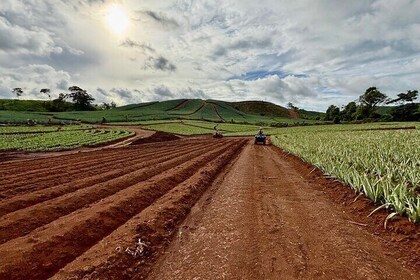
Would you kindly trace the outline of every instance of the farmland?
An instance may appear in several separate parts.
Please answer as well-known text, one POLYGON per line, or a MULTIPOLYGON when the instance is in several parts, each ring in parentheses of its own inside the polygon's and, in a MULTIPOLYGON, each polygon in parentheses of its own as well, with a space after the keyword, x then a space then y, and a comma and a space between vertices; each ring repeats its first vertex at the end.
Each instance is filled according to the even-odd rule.
MULTIPOLYGON (((245 112, 239 111, 242 107, 234 103, 212 100, 190 99, 179 99, 167 101, 133 104, 108 110, 86 111, 53 112, 19 111, 4 111, 0 110, 0 123, 13 124, 21 124, 26 123, 28 119, 33 120, 40 124, 53 123, 69 123, 73 121, 79 120, 83 122, 92 124, 99 123, 138 122, 158 120, 193 120, 219 122, 252 124, 261 123, 290 123, 303 122, 312 123, 316 121, 295 118, 295 114, 291 114, 288 109, 272 104, 270 106, 277 108, 279 115, 266 115, 263 113, 257 114, 253 110, 245 112)), ((16 108, 26 108, 29 101, 19 101, 15 100, 16 108)), ((34 109, 41 108, 34 100, 34 109)), ((269 106, 268 103, 264 106, 269 106)))
POLYGON ((0 144, 18 145, 25 150, 52 150, 78 146, 84 141, 90 146, 96 139, 129 136, 141 128, 185 135, 163 143, 152 135, 142 143, 120 147, 87 149, 78 153, 65 153, 37 158, 36 154, 27 159, 3 161, 0 170, 0 279, 23 279, 29 274, 34 279, 192 279, 198 270, 205 279, 216 279, 221 272, 231 279, 298 278, 316 279, 322 270, 326 279, 355 275, 355 279, 367 277, 380 280, 382 276, 404 279, 418 279, 420 260, 418 213, 419 155, 419 134, 416 123, 387 123, 288 127, 284 128, 264 127, 274 145, 253 145, 252 138, 240 136, 254 135, 260 126, 192 120, 154 120, 120 123, 116 126, 75 125, 63 126, 0 126, 0 144), (209 135, 195 136, 213 133, 215 125, 227 137, 213 140, 209 135), (359 193, 365 193, 376 205, 363 198, 359 193), (392 213, 385 230, 382 224, 392 213), (381 204, 387 206, 379 209, 367 218, 381 204), (309 163, 305 166, 300 157, 309 163), (394 216, 394 212, 404 216, 394 216))
MULTIPOLYGON (((324 192, 329 190, 311 182, 311 172, 273 146, 256 146, 247 138, 227 138, 219 140, 202 137, 108 149, 102 149, 46 158, 5 162, 0 169, 0 279, 22 279, 31 274, 31 279, 115 279, 123 277, 129 279, 189 279, 199 269, 211 279, 215 279, 217 270, 208 270, 209 264, 219 266, 239 260, 247 265, 224 271, 232 278, 259 278, 272 273, 270 265, 256 266, 249 264, 252 259, 258 258, 258 263, 273 262, 263 258, 268 251, 280 257, 273 265, 287 269, 292 277, 295 269, 303 271, 308 278, 316 278, 316 270, 307 269, 308 265, 301 262, 301 253, 309 260, 323 254, 327 258, 317 261, 317 267, 322 267, 329 277, 343 276, 359 267, 381 262, 381 269, 367 272, 374 278, 384 274, 405 279, 416 279, 414 268, 403 268, 385 254, 393 254, 416 266, 419 247, 414 246, 416 226, 406 221, 406 234, 414 238, 411 243, 400 244, 401 250, 396 251, 389 247, 378 249, 382 241, 370 234, 370 228, 362 231, 355 225, 348 225, 349 216, 340 214, 345 208, 337 201, 328 199, 324 192), (354 244, 365 251, 369 251, 369 260, 353 249, 354 244), (189 220, 189 213, 193 216, 203 210, 197 220, 189 220), (189 256, 200 255, 200 262, 189 256), (309 251, 301 251, 302 242, 309 251), (339 239, 349 241, 343 244, 335 241, 339 239), (338 259, 335 263, 329 262, 331 258, 338 259)), ((394 239, 392 233, 381 230, 381 236, 394 239)), ((360 220, 359 213, 353 213, 350 218, 360 220)), ((285 134, 293 137, 299 137, 297 132, 285 134)), ((390 223, 389 228, 395 228, 395 223, 390 223)), ((362 277, 365 272, 355 272, 362 277)))
POLYGON ((115 129, 97 129, 90 126, 67 126, 61 127, 47 126, 9 127, 0 127, 0 151, 9 150, 42 151, 47 151, 68 149, 86 146, 93 146, 133 136, 134 132, 125 130, 115 129))
MULTIPOLYGON (((3 165, 1 171, 1 200, 0 243, 0 279, 18 279, 30 274, 32 279, 42 279, 53 275, 63 268, 55 277, 65 277, 74 273, 78 263, 84 261, 77 256, 92 257, 103 245, 98 241, 109 242, 110 254, 101 259, 94 257, 104 267, 108 258, 118 257, 118 264, 124 266, 134 265, 135 258, 124 250, 133 247, 133 255, 136 251, 136 244, 131 242, 139 233, 139 225, 143 222, 146 230, 146 222, 153 215, 157 220, 153 227, 147 227, 147 231, 158 231, 171 225, 167 224, 171 219, 180 220, 221 170, 244 144, 246 140, 237 140, 180 142, 160 145, 145 145, 140 150, 136 147, 88 153, 83 155, 69 155, 50 160, 35 160, 36 167, 28 170, 26 164, 12 163, 3 165), (55 172, 65 167, 67 173, 55 172), (121 246, 121 252, 114 249, 121 246)), ((153 240, 152 232, 146 241, 146 232, 140 236, 147 242, 148 250, 156 249, 162 244, 153 240)), ((107 272, 116 274, 121 270, 115 269, 107 272)))
POLYGON ((373 132, 359 131, 347 131, 339 133, 332 130, 328 131, 317 131, 311 132, 299 130, 293 132, 289 131, 272 136, 273 143, 298 156, 322 170, 325 174, 350 186, 358 193, 363 193, 374 202, 380 205, 382 204, 392 211, 390 218, 395 214, 407 216, 413 222, 420 222, 420 197, 418 196, 420 184, 420 130, 400 130, 396 131, 382 130, 373 132))

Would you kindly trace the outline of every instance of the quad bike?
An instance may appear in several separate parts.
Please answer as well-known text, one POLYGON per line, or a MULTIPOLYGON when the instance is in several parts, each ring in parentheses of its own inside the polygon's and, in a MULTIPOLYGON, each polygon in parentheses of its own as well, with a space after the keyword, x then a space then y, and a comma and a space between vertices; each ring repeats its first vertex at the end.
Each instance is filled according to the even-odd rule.
POLYGON ((213 134, 213 138, 223 138, 223 134, 220 132, 218 131, 213 134))
POLYGON ((256 136, 255 134, 255 139, 254 144, 261 144, 265 145, 266 143, 266 135, 264 134, 257 134, 256 136))

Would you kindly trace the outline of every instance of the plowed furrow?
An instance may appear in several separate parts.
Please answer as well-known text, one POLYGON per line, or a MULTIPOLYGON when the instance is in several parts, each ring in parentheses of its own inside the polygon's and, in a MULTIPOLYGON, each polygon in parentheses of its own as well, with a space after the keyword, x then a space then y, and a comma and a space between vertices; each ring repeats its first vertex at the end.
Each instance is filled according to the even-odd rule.
POLYGON ((70 165, 82 163, 88 164, 89 160, 100 159, 104 161, 108 158, 119 154, 124 150, 128 149, 134 152, 146 150, 157 150, 168 147, 179 145, 179 143, 187 143, 183 141, 171 141, 166 144, 162 144, 157 147, 156 145, 146 144, 137 146, 109 149, 105 149, 94 151, 85 152, 68 155, 63 155, 56 157, 28 160, 14 163, 14 162, 3 164, 0 170, 0 178, 5 179, 12 177, 16 174, 23 175, 25 176, 54 168, 64 168, 70 165), (35 169, 31 168, 28 169, 28 164, 32 167, 36 167, 35 169))
POLYGON ((27 168, 29 162, 32 166, 36 166, 38 170, 51 168, 59 166, 65 166, 64 162, 67 163, 73 163, 81 161, 87 160, 93 156, 96 158, 104 158, 110 155, 117 153, 119 149, 104 149, 102 150, 76 153, 74 154, 55 156, 44 158, 27 160, 15 162, 8 162, 1 168, 0 172, 0 176, 4 177, 8 177, 15 172, 22 174, 33 174, 34 170, 27 168), (60 158, 61 162, 57 162, 53 159, 60 158), (51 161, 46 161, 47 158, 51 161))
MULTIPOLYGON (((131 165, 133 160, 137 161, 147 159, 153 156, 159 156, 175 149, 171 147, 162 151, 146 151, 140 154, 133 154, 128 151, 121 151, 120 155, 116 155, 114 160, 112 159, 105 163, 101 160, 97 160, 89 165, 88 167, 76 169, 70 171, 55 173, 50 173, 47 175, 38 175, 42 177, 37 179, 23 178, 18 182, 14 182, 10 184, 6 184, 3 191, 0 191, 0 198, 7 198, 16 195, 30 192, 73 181, 77 179, 92 176, 96 174, 105 172, 111 168, 116 167, 120 167, 122 168, 131 165)), ((179 148, 183 148, 187 145, 183 145, 179 148)))
MULTIPOLYGON (((159 149, 146 149, 132 150, 128 153, 122 149, 106 158, 97 158, 91 155, 90 160, 80 160, 76 163, 64 162, 64 166, 59 164, 54 168, 40 169, 36 168, 30 172, 20 173, 17 171, 8 177, 3 177, 1 180, 0 190, 4 190, 12 187, 28 185, 28 181, 31 184, 44 182, 48 182, 55 178, 71 178, 69 177, 83 171, 92 171, 99 165, 96 163, 100 162, 103 166, 107 166, 125 161, 131 158, 141 156, 144 154, 152 154, 164 150, 169 150, 174 148, 169 146, 170 147, 159 149), (66 176, 62 176, 64 172, 66 176)), ((63 162, 62 158, 54 158, 50 160, 63 162)))
POLYGON ((239 151, 245 142, 221 155, 201 168, 197 173, 171 190, 148 207, 102 240, 72 262, 67 265, 51 278, 52 280, 67 279, 127 279, 136 278, 141 279, 145 277, 150 267, 162 251, 163 247, 170 241, 179 223, 184 219, 193 206, 212 183, 215 178, 239 151), (127 253, 124 249, 129 248, 134 252, 134 245, 139 239, 147 245, 142 256, 135 257, 127 253), (147 261, 138 266, 139 259, 146 259, 147 261), (88 270, 82 270, 88 266, 88 270), (119 251, 114 248, 121 248, 119 251))
POLYGON ((51 222, 80 208, 112 195, 118 192, 131 187, 136 184, 155 176, 164 171, 168 170, 186 162, 190 159, 199 156, 203 153, 203 149, 212 150, 213 147, 219 147, 223 144, 219 143, 209 147, 194 149, 193 151, 177 157, 169 159, 162 163, 153 165, 141 170, 137 170, 133 172, 111 180, 78 190, 74 192, 32 206, 3 216, 0 220, 0 244, 17 237, 22 236, 41 226, 51 222))
POLYGON ((214 149, 207 149, 204 154, 181 164, 169 171, 163 173, 148 181, 137 184, 91 206, 64 217, 46 226, 35 231, 27 236, 13 240, 0 246, 0 259, 5 261, 0 264, 0 279, 22 279, 30 275, 31 279, 44 279, 51 276, 68 263, 73 260, 121 225, 147 207, 153 202, 179 184, 195 174, 201 167, 221 154, 238 145, 241 142, 236 140, 220 148, 214 149))
MULTIPOLYGON (((54 185, 53 187, 42 189, 15 196, 8 195, 11 198, 0 200, 0 217, 12 212, 49 200, 80 189, 111 180, 141 169, 161 163, 179 156, 185 153, 191 152, 204 147, 204 144, 200 145, 197 145, 193 147, 183 147, 180 149, 156 153, 153 157, 154 159, 147 160, 143 158, 139 158, 131 162, 127 162, 128 166, 118 166, 118 168, 112 170, 99 172, 99 174, 73 181, 70 183, 54 185)), ((16 194, 14 191, 12 195, 16 194)))

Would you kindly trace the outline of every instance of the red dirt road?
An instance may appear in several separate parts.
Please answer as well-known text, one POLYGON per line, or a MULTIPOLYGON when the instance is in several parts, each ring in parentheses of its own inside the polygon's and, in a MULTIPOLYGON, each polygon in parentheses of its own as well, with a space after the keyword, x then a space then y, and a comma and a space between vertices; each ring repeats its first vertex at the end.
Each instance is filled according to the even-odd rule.
POLYGON ((345 195, 341 198, 333 192, 347 193, 348 189, 330 188, 326 179, 317 179, 311 167, 271 146, 255 146, 245 138, 217 139, 184 139, 161 143, 154 143, 39 159, 5 163, 0 168, 0 279, 180 279, 420 279, 420 246, 419 227, 405 221, 391 222, 390 231, 384 231, 375 218, 366 218, 366 213, 374 207, 361 199, 351 206, 341 204, 340 199, 350 199, 345 195))
MULTIPOLYGON (((320 279, 420 279, 420 266, 414 265, 408 270, 393 257, 394 252, 385 247, 380 237, 374 236, 359 226, 349 223, 349 219, 354 218, 343 213, 343 208, 328 199, 324 193, 314 187, 296 167, 290 159, 280 155, 275 147, 248 145, 244 150, 231 170, 222 181, 219 188, 205 200, 194 208, 191 215, 181 228, 176 239, 149 275, 149 279, 320 279)), ((406 253, 419 253, 419 244, 416 251, 406 253)))

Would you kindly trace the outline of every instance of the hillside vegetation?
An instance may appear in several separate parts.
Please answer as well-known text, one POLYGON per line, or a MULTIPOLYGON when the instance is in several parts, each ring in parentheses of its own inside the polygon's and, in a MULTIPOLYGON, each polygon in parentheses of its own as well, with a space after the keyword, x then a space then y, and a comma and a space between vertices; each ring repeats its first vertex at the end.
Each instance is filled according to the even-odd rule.
POLYGON ((25 123, 29 119, 33 119, 40 123, 61 121, 66 122, 80 120, 87 123, 98 123, 129 122, 155 120, 198 120, 225 123, 254 124, 259 125, 284 124, 309 121, 297 117, 291 118, 288 110, 280 106, 266 102, 260 102, 256 101, 232 103, 214 100, 188 99, 179 99, 166 101, 132 104, 107 110, 85 111, 50 112, 43 110, 43 106, 36 106, 37 101, 23 101, 13 100, 15 111, 0 111, 0 122, 5 123, 25 123), (37 110, 18 110, 18 108, 25 109, 32 103, 37 110))

